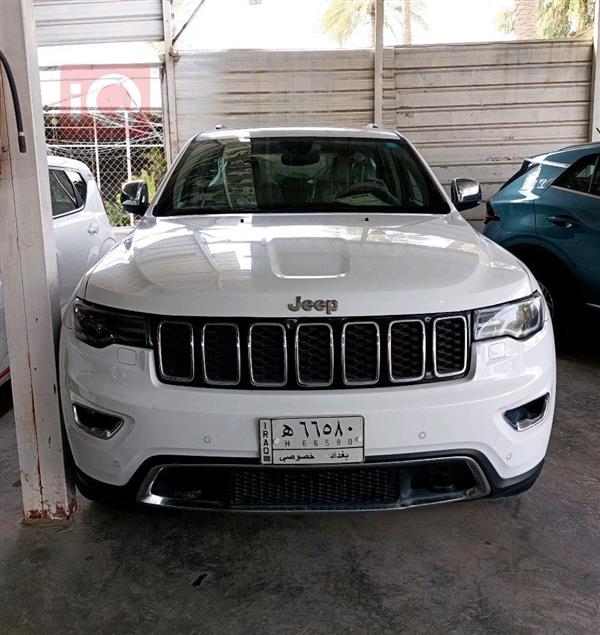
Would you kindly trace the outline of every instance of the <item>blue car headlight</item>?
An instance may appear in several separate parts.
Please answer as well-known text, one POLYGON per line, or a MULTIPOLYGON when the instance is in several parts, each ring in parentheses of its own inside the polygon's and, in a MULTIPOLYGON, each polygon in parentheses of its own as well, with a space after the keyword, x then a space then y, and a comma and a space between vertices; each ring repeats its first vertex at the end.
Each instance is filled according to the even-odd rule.
POLYGON ((503 337, 510 337, 520 340, 527 338, 542 330, 544 322, 544 303, 540 294, 536 292, 527 298, 513 302, 480 309, 474 311, 473 328, 473 335, 475 340, 482 340, 503 337))

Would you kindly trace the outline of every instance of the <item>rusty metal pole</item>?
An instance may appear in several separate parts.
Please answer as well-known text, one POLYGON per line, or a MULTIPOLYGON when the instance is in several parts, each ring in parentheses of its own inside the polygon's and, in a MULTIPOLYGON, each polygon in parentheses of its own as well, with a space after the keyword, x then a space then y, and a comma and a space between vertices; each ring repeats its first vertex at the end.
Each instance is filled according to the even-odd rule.
POLYGON ((25 520, 71 518, 75 508, 75 499, 66 474, 57 383, 56 346, 60 323, 60 309, 58 299, 57 256, 52 223, 46 153, 32 0, 0 2, 0 47, 12 67, 21 104, 24 132, 27 145, 25 154, 19 151, 13 108, 4 72, 0 88, 0 247, 0 269, 2 273, 15 420, 25 520))

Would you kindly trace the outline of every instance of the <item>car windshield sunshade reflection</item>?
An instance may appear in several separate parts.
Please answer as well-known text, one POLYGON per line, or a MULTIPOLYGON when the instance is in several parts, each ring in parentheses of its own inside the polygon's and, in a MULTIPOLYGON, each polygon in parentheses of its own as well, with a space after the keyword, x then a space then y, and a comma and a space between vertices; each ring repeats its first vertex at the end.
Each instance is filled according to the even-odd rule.
POLYGON ((154 216, 223 213, 365 211, 370 212, 448 213, 449 206, 423 164, 407 144, 401 140, 329 137, 271 137, 250 139, 234 137, 230 138, 197 140, 191 143, 176 167, 154 208, 154 216))

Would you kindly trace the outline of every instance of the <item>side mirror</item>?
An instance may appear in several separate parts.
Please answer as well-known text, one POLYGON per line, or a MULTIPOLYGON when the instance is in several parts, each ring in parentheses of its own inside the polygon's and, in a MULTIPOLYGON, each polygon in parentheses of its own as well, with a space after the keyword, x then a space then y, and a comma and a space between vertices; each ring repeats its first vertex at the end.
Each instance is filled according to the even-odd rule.
POLYGON ((479 182, 466 178, 457 178, 452 180, 451 185, 451 199, 458 211, 462 211, 470 209, 479 205, 482 201, 482 194, 479 182))
POLYGON ((124 210, 128 213, 138 217, 144 215, 149 205, 149 194, 147 184, 142 180, 126 182, 122 187, 121 194, 121 203, 124 210))

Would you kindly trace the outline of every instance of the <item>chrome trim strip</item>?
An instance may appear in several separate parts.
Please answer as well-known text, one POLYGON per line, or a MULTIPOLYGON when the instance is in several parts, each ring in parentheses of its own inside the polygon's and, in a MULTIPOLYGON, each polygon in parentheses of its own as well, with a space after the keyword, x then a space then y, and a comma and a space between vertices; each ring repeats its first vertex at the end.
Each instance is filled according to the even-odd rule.
POLYGON ((309 323, 302 323, 297 326, 295 334, 295 341, 294 346, 296 378, 297 382, 300 386, 309 387, 326 387, 332 385, 334 378, 334 345, 333 330, 330 324, 325 322, 311 322, 309 323), (308 326, 321 326, 325 327, 329 330, 330 342, 330 378, 328 382, 303 382, 300 375, 299 354, 299 334, 301 329, 308 326))
POLYGON ((113 437, 121 430, 125 423, 125 421, 123 417, 114 413, 96 409, 77 402, 72 402, 72 413, 74 421, 79 428, 91 436, 103 440, 107 440, 113 437), (81 422, 77 408, 80 407, 97 413, 113 417, 119 422, 112 430, 101 436, 93 433, 90 428, 81 422))
POLYGON ((426 371, 426 365, 427 343, 425 323, 422 319, 407 319, 405 320, 395 320, 390 323, 388 329, 388 364, 389 378, 390 382, 397 384, 419 381, 425 377, 426 371), (392 347, 392 326, 400 323, 418 323, 421 325, 422 333, 422 371, 420 375, 404 378, 395 378, 393 374, 392 361, 392 355, 391 351, 392 347))
POLYGON ((458 315, 447 315, 435 318, 432 325, 433 337, 433 372, 436 377, 448 377, 461 375, 466 371, 467 365, 469 345, 469 335, 467 319, 464 315, 456 314, 458 315), (437 326, 438 322, 445 321, 459 319, 463 321, 464 325, 464 343, 463 366, 459 371, 455 371, 448 373, 440 373, 437 369, 437 326))
MULTIPOLYGON (((434 500, 421 499, 416 501, 412 500, 408 502, 400 498, 396 505, 376 507, 370 506, 351 506, 345 507, 339 506, 328 508, 324 506, 312 508, 304 506, 272 508, 268 507, 263 510, 272 513, 288 512, 295 509, 305 512, 322 512, 359 511, 390 510, 468 500, 472 500, 484 497, 491 493, 491 487, 482 469, 474 458, 467 456, 454 456, 367 463, 337 466, 341 470, 361 466, 360 468, 410 465, 453 461, 466 463, 475 479, 476 485, 464 491, 451 493, 446 496, 442 494, 429 496, 434 500)), ((195 467, 201 469, 205 467, 277 470, 283 468, 259 464, 234 464, 226 463, 204 464, 173 463, 154 466, 148 473, 137 492, 136 499, 139 503, 170 508, 221 511, 255 512, 261 509, 253 508, 234 510, 226 508, 210 507, 204 506, 202 502, 188 499, 180 499, 154 494, 152 488, 162 470, 170 468, 180 468, 195 467)), ((305 466, 287 466, 286 469, 314 469, 332 467, 327 465, 305 466)))
POLYGON ((570 167, 570 164, 566 163, 564 163, 548 160, 543 160, 538 162, 531 160, 532 165, 544 165, 553 167, 566 168, 570 167))
POLYGON ((190 383, 194 380, 195 372, 195 351, 194 334, 192 324, 189 322, 178 320, 162 320, 158 326, 158 349, 159 371, 161 377, 168 381, 178 381, 186 383, 190 383), (166 324, 176 324, 186 326, 188 327, 190 334, 190 347, 191 365, 190 363, 191 372, 191 376, 175 376, 166 374, 163 369, 162 352, 162 327, 166 324))
MULTIPOLYGON (((544 403, 542 411, 538 416, 532 419, 524 419, 517 424, 516 429, 512 422, 506 417, 506 411, 520 407, 518 406, 514 406, 504 411, 503 416, 503 420, 510 425, 511 429, 520 432, 529 429, 542 422, 546 415, 551 394, 547 393, 542 396, 544 399, 544 403)), ((525 402, 523 405, 530 402, 525 402)), ((536 400, 530 400, 531 402, 536 400)))
POLYGON ((373 385, 378 383, 380 378, 380 359, 381 355, 380 336, 380 332, 379 325, 373 321, 351 321, 353 322, 348 322, 343 325, 341 337, 341 354, 342 380, 345 385, 351 386, 360 386, 373 385), (346 352, 345 345, 346 327, 356 325, 371 325, 375 327, 376 331, 376 351, 377 361, 376 376, 374 380, 359 381, 355 380, 348 380, 346 376, 346 352))
POLYGON ((241 359, 240 336, 239 328, 237 324, 228 322, 207 322, 202 326, 201 341, 202 363, 203 379, 206 384, 218 386, 229 386, 238 385, 241 380, 241 359), (205 344, 205 338, 206 328, 211 326, 227 326, 233 328, 235 331, 236 337, 237 359, 237 379, 234 381, 215 381, 208 378, 206 365, 205 344))
POLYGON ((600 199, 600 195, 589 193, 591 192, 584 192, 577 190, 571 189, 556 185, 551 185, 550 187, 555 189, 573 194, 592 198, 596 200, 600 199))
POLYGON ((251 325, 248 335, 248 358, 250 379, 250 383, 255 386, 264 387, 282 387, 286 385, 288 380, 288 365, 287 344, 286 329, 282 324, 274 322, 256 322, 251 325), (258 326, 263 326, 276 327, 282 330, 283 352, 283 361, 284 369, 283 369, 283 382, 259 382, 255 380, 254 376, 252 354, 252 337, 253 329, 258 326))

